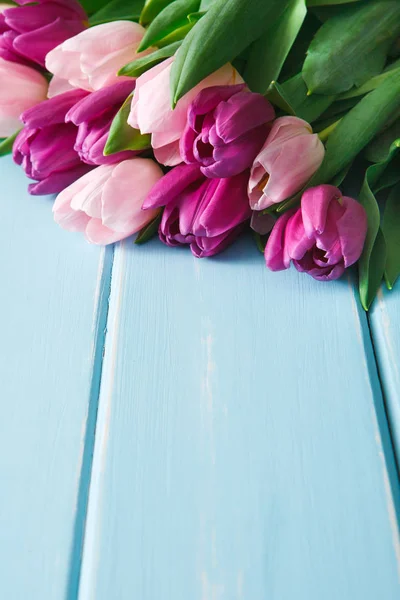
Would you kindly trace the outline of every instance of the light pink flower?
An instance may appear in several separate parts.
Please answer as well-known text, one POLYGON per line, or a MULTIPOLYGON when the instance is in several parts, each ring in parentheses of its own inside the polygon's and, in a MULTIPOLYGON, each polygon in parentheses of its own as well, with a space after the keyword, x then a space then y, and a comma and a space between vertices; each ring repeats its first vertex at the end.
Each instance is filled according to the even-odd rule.
POLYGON ((136 86, 128 122, 132 127, 138 129, 143 133, 152 134, 152 144, 157 160, 164 165, 173 166, 179 164, 182 160, 179 149, 179 142, 186 125, 188 107, 202 89, 218 85, 232 85, 244 82, 237 71, 229 64, 225 65, 202 81, 179 100, 173 111, 171 107, 170 86, 170 74, 173 60, 173 56, 146 72, 136 80, 136 86))
POLYGON ((250 205, 253 210, 262 210, 274 204, 285 200, 300 190, 320 166, 324 157, 325 149, 317 134, 313 134, 311 126, 305 121, 296 117, 287 116, 276 119, 263 147, 253 163, 249 184, 249 195, 250 205))
POLYGON ((136 54, 136 50, 145 32, 144 28, 136 23, 128 21, 115 21, 90 28, 67 40, 49 52, 46 58, 46 68, 55 75, 50 85, 49 92, 49 98, 67 90, 70 86, 90 91, 95 91, 115 83, 124 79, 117 76, 118 70, 127 63, 138 57, 150 52, 136 54))
POLYGON ((37 71, 27 66, 7 61, 0 57, 0 81, 5 83, 0 84, 0 137, 8 137, 22 127, 22 123, 19 116, 26 110, 46 99, 48 85, 46 79, 37 71))
POLYGON ((82 232, 90 243, 105 245, 116 242, 137 232, 157 215, 159 209, 143 210, 142 205, 152 186, 164 175, 159 167, 152 159, 134 158, 112 165, 102 165, 89 172, 64 190, 57 196, 53 209, 55 221, 64 229, 82 232))

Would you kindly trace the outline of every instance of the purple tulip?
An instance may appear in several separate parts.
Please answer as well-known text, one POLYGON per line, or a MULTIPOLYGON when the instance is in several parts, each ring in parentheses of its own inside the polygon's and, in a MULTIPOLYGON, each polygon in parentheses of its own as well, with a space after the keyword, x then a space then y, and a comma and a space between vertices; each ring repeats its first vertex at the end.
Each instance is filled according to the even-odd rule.
POLYGON ((251 214, 246 191, 250 172, 244 172, 233 177, 222 179, 208 179, 202 174, 198 165, 179 165, 170 171, 154 185, 142 208, 147 209, 165 206, 159 230, 160 240, 170 246, 189 245, 193 255, 199 258, 212 256, 222 251, 235 239, 242 229, 243 223, 249 219, 251 214))
POLYGON ((58 193, 92 168, 92 167, 83 163, 74 148, 78 129, 73 123, 65 123, 66 113, 77 103, 89 93, 82 90, 73 90, 42 102, 24 112, 21 117, 25 126, 16 138, 13 148, 13 157, 15 162, 23 167, 28 177, 38 181, 29 186, 29 192, 34 195, 58 193))
POLYGON ((198 164, 203 174, 208 177, 223 178, 235 175, 250 167, 265 141, 270 128, 268 124, 275 116, 274 109, 265 97, 247 90, 245 84, 229 86, 215 86, 201 90, 188 109, 187 124, 180 142, 180 152, 183 159, 187 164, 198 164))
POLYGON ((133 90, 134 82, 130 81, 122 81, 92 93, 82 99, 68 111, 65 122, 73 122, 78 128, 78 132, 75 145, 75 149, 83 162, 92 165, 112 164, 135 156, 138 152, 126 151, 117 153, 106 157, 103 153, 109 133, 111 124, 113 119, 123 103, 133 90))
POLYGON ((355 263, 361 255, 367 231, 367 220, 366 213, 362 205, 352 198, 343 196, 338 188, 330 185, 321 185, 308 189, 302 196, 300 208, 289 211, 278 219, 268 240, 265 250, 265 259, 268 268, 274 271, 288 269, 292 260, 297 271, 306 272, 317 280, 324 281, 337 279, 342 275, 345 269, 355 263))
POLYGON ((15 0, 20 6, 5 9, 0 15, 0 56, 8 60, 21 63, 32 62, 44 67, 46 54, 67 39, 83 31, 87 26, 88 17, 77 0, 37 0, 35 4, 30 4, 30 0, 15 0))

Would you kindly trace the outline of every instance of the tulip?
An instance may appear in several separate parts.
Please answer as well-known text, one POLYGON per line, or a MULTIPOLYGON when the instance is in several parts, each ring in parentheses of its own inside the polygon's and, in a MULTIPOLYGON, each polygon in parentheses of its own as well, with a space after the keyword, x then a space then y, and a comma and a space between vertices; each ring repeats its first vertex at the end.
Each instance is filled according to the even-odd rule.
POLYGON ((152 159, 134 158, 114 165, 103 165, 96 168, 82 177, 60 193, 56 199, 53 209, 55 221, 66 230, 82 232, 90 243, 105 245, 113 243, 129 236, 137 232, 157 216, 158 210, 142 210, 142 204, 150 189, 162 176, 162 170, 152 159))
POLYGON ((3 83, 0 87, 0 137, 7 137, 13 134, 21 128, 22 124, 20 117, 21 113, 39 103, 46 98, 48 85, 46 79, 39 73, 35 70, 27 66, 10 62, 0 57, 0 79, 3 83))
POLYGON ((115 21, 92 27, 67 40, 52 50, 46 57, 46 68, 55 75, 50 85, 49 92, 50 97, 58 94, 60 90, 66 90, 66 85, 90 91, 95 91, 121 81, 122 78, 117 76, 117 72, 123 65, 146 53, 136 54, 136 50, 146 30, 138 24, 128 21, 115 21))
POLYGON ((305 272, 320 281, 334 280, 340 277, 346 269, 357 261, 361 255, 367 231, 367 219, 365 209, 354 198, 342 196, 340 190, 330 185, 321 185, 304 192, 301 201, 301 207, 287 212, 279 218, 274 227, 265 248, 265 259, 268 268, 274 271, 287 269, 292 261, 298 271, 305 272))
POLYGON ((307 122, 293 116, 286 116, 277 119, 273 124, 271 130, 263 147, 253 163, 249 184, 249 198, 251 207, 255 210, 262 210, 274 204, 278 203, 299 192, 321 164, 324 157, 325 149, 317 134, 313 134, 311 126, 307 122))
POLYGON ((87 26, 87 15, 77 0, 39 0, 34 4, 30 4, 30 0, 16 0, 20 6, 7 8, 1 11, 0 18, 0 57, 17 62, 24 62, 28 61, 44 67, 46 54, 68 38, 73 36, 84 30, 87 26))
POLYGON ((249 168, 263 145, 270 129, 267 123, 273 120, 275 116, 274 109, 265 97, 259 94, 249 92, 244 83, 233 86, 215 86, 201 90, 189 107, 187 117, 187 124, 180 142, 180 152, 183 159, 187 164, 199 164, 201 171, 205 176, 221 178, 235 175, 249 168))
POLYGON ((249 219, 251 213, 248 203, 246 191, 249 173, 245 172, 230 178, 220 179, 209 179, 202 174, 198 165, 179 165, 170 171, 153 187, 142 208, 153 209, 165 206, 159 229, 159 238, 168 246, 190 245, 191 252, 198 258, 213 256, 224 249, 235 239, 242 229, 243 223, 249 219))
POLYGON ((140 130, 142 134, 152 134, 152 144, 157 160, 164 165, 174 166, 182 162, 179 146, 179 141, 186 127, 188 107, 202 89, 218 85, 226 86, 244 82, 233 66, 227 64, 206 78, 179 100, 173 111, 171 107, 170 90, 170 73, 174 58, 172 57, 150 69, 137 79, 128 122, 134 128, 140 130))
POLYGON ((86 96, 71 108, 66 115, 66 122, 72 122, 79 128, 74 148, 83 162, 92 165, 109 164, 119 162, 135 155, 135 153, 130 151, 120 152, 106 157, 103 153, 108 137, 112 121, 122 104, 130 94, 135 84, 131 80, 119 82, 111 86, 90 94, 86 96))
POLYGON ((74 123, 65 123, 65 116, 75 103, 88 94, 82 90, 74 90, 43 102, 23 113, 21 118, 25 126, 14 141, 13 156, 16 163, 22 165, 28 177, 37 180, 37 183, 31 184, 28 189, 31 194, 50 194, 59 192, 92 168, 82 162, 74 147, 78 130, 74 123))

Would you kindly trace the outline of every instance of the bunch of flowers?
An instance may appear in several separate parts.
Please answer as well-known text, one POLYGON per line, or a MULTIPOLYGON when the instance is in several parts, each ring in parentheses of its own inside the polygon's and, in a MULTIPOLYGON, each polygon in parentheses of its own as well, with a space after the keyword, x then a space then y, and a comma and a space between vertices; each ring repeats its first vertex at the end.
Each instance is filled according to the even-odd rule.
POLYGON ((284 270, 291 265, 321 281, 335 280, 358 261, 361 302, 368 310, 383 277, 390 289, 400 272, 400 211, 397 204, 400 193, 400 63, 399 56, 400 10, 399 0, 331 0, 327 2, 313 0, 308 9, 304 0, 126 0, 18 0, 0 7, 0 155, 10 152, 32 181, 28 188, 31 194, 57 194, 53 207, 55 221, 65 229, 82 232, 90 243, 110 244, 137 233, 136 243, 143 243, 156 233, 167 246, 188 245, 195 257, 210 257, 222 251, 250 227, 270 270, 284 270), (353 190, 348 196, 339 186, 353 190))

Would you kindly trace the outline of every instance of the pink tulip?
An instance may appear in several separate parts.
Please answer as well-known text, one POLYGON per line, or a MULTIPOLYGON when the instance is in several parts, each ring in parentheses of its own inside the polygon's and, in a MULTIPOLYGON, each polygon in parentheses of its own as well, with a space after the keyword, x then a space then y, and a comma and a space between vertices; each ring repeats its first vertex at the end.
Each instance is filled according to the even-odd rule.
POLYGON ((50 52, 46 58, 46 68, 55 75, 50 85, 49 92, 49 98, 71 87, 79 88, 90 91, 95 91, 121 81, 123 78, 117 76, 117 72, 123 65, 146 53, 136 54, 136 50, 146 30, 138 24, 128 21, 114 21, 90 28, 67 40, 50 52))
POLYGON ((274 204, 284 200, 300 191, 305 184, 320 166, 324 157, 325 149, 317 134, 313 134, 311 126, 305 121, 296 117, 287 116, 276 119, 263 147, 253 163, 249 184, 249 195, 250 205, 253 210, 262 210, 274 204))
POLYGON ((0 57, 0 81, 3 82, 0 87, 0 137, 8 137, 22 127, 20 116, 24 111, 43 101, 46 97, 48 85, 46 79, 37 71, 27 66, 7 61, 0 57))
POLYGON ((265 258, 267 267, 274 271, 287 269, 292 261, 298 271, 307 273, 316 279, 322 281, 334 280, 340 277, 346 269, 358 260, 362 252, 367 231, 367 219, 365 210, 362 205, 352 198, 343 196, 338 188, 330 185, 321 185, 308 189, 302 196, 300 208, 291 210, 281 216, 274 226, 265 248, 265 258))
POLYGON ((92 170, 65 189, 57 196, 53 209, 55 221, 66 230, 82 232, 90 243, 105 245, 113 243, 129 236, 137 232, 158 215, 158 209, 152 210, 142 210, 142 205, 150 190, 153 186, 164 174, 156 163, 150 159, 134 158, 112 165, 102 165, 92 170))
POLYGON ((138 129, 143 133, 152 134, 152 144, 157 160, 164 165, 173 166, 182 162, 179 146, 179 141, 185 129, 187 121, 187 112, 191 103, 202 89, 218 85, 226 86, 244 82, 242 78, 230 64, 225 65, 202 81, 179 100, 173 111, 171 107, 170 88, 170 74, 173 60, 173 56, 146 72, 137 79, 128 122, 133 128, 138 129))

